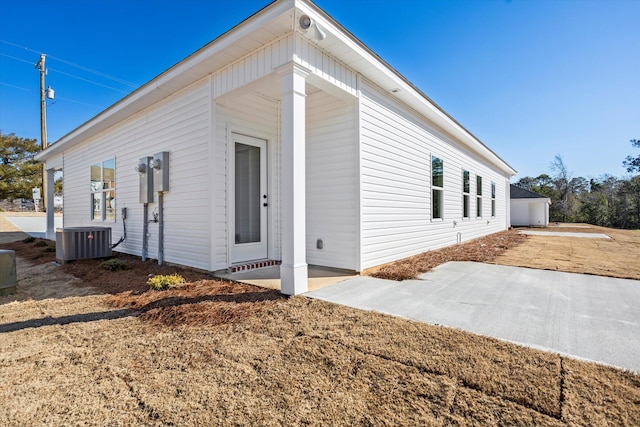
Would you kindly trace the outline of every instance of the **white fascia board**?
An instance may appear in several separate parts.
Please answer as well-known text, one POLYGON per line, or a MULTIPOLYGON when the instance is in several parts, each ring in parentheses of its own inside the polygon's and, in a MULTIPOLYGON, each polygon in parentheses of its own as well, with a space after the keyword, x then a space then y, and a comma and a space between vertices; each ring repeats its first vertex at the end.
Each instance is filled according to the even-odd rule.
MULTIPOLYGON (((339 24, 325 12, 309 1, 305 0, 295 0, 297 9, 303 14, 309 15, 325 32, 329 33, 349 48, 353 52, 365 60, 378 73, 373 73, 360 69, 354 70, 387 91, 396 88, 400 89, 399 93, 392 95, 408 105, 465 144, 472 150, 497 166, 510 176, 516 175, 516 171, 484 144, 480 141, 427 96, 347 30, 339 24), (380 73, 383 77, 379 77, 380 73)), ((330 52, 330 48, 325 49, 330 52)))
POLYGON ((36 155, 35 159, 42 162, 94 136, 136 113, 143 110, 183 88, 211 74, 224 64, 216 64, 216 54, 231 46, 236 42, 286 12, 293 7, 294 0, 280 0, 272 3, 221 35, 197 51, 175 65, 163 72, 153 79, 69 133, 36 155))

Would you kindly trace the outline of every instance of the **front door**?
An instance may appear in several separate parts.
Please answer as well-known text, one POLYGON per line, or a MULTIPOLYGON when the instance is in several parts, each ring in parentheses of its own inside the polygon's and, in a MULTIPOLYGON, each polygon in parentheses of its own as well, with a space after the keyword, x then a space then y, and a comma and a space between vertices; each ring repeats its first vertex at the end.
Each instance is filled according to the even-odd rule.
POLYGON ((267 258, 267 226, 268 222, 267 165, 267 142, 263 140, 239 134, 232 134, 232 146, 230 151, 231 161, 230 169, 231 185, 230 194, 231 204, 231 242, 230 258, 232 263, 236 263, 267 258))

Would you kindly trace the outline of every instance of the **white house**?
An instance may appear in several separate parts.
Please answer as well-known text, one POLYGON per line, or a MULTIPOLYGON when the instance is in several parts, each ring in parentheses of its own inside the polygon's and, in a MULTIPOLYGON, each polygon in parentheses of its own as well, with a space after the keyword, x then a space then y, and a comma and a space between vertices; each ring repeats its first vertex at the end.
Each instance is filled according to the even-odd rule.
POLYGON ((510 196, 511 224, 514 226, 525 226, 546 227, 549 223, 549 207, 551 204, 551 199, 533 192, 511 185, 510 188, 510 196))
MULTIPOLYGON (((114 239, 123 234, 121 210, 127 208, 127 238, 117 249, 130 254, 142 255, 144 226, 148 223, 148 257, 216 272, 256 260, 281 261, 281 292, 293 295, 307 290, 307 264, 360 271, 409 256, 503 230, 509 227, 509 181, 515 170, 327 14, 308 0, 277 0, 65 136, 36 157, 46 165, 50 179, 55 171, 64 169, 64 227, 99 225, 112 227, 114 239), (134 168, 148 156, 169 152, 168 191, 156 194, 145 215, 140 196, 140 175, 134 168), (163 226, 146 220, 163 210, 163 226), (162 210, 158 195, 163 194, 162 210)), ((53 218, 49 216, 48 235, 54 237, 53 218)))

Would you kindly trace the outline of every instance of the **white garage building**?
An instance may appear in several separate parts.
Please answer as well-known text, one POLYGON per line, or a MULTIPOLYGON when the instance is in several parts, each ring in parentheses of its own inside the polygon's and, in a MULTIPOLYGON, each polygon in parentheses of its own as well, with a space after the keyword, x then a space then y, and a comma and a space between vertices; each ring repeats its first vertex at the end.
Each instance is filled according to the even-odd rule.
POLYGON ((511 185, 510 186, 510 196, 511 226, 523 226, 546 227, 549 223, 549 207, 551 204, 551 199, 533 192, 511 185))

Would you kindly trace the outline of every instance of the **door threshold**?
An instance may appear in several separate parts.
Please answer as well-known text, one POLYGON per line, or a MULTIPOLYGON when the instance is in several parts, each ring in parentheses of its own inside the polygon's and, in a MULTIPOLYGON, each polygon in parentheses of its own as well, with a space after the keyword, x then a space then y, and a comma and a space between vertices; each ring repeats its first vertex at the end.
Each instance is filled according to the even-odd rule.
POLYGON ((244 272, 264 268, 280 265, 282 261, 278 260, 272 260, 266 259, 264 260, 258 260, 240 263, 234 264, 228 268, 228 272, 231 273, 244 272))

